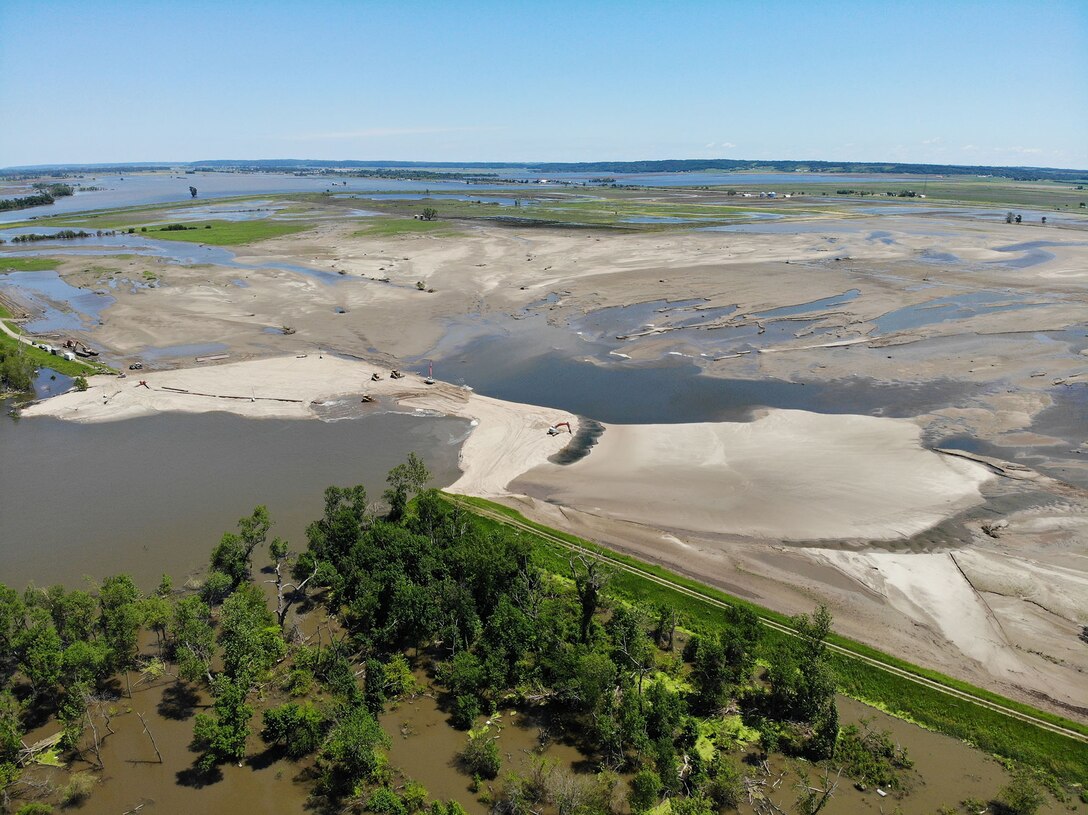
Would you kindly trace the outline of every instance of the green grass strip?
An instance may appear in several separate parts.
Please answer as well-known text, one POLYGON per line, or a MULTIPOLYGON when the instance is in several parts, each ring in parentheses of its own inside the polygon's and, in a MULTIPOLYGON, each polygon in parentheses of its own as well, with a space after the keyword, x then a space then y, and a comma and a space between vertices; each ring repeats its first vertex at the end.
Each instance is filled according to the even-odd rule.
POLYGON ((375 218, 365 223, 365 227, 353 233, 353 237, 382 237, 406 234, 432 234, 446 236, 452 236, 458 234, 448 222, 443 222, 439 220, 431 221, 403 218, 375 218))
POLYGON ((297 233, 311 229, 313 224, 306 224, 265 220, 243 221, 210 220, 210 221, 185 222, 186 230, 164 231, 162 226, 148 226, 146 232, 140 231, 141 236, 158 240, 170 240, 215 245, 241 245, 297 233))
POLYGON ((52 270, 56 268, 59 262, 55 259, 30 257, 26 258, 18 257, 0 257, 0 273, 13 272, 20 272, 43 271, 52 270))

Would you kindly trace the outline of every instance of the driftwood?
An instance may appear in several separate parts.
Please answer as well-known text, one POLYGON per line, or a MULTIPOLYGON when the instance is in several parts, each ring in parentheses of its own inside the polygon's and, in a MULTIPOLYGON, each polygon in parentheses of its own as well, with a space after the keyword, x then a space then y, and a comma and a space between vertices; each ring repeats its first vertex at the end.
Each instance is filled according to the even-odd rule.
POLYGON ((32 745, 28 746, 24 744, 18 755, 17 764, 23 766, 34 759, 37 755, 58 745, 63 738, 63 730, 53 735, 40 740, 32 745))

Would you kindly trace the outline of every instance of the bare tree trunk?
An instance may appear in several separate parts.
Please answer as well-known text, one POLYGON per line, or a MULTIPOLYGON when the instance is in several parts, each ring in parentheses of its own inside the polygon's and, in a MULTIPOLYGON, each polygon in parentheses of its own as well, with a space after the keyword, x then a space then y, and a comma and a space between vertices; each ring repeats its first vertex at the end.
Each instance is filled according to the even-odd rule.
POLYGON ((293 596, 302 591, 305 586, 316 576, 319 566, 315 565, 311 575, 297 584, 283 584, 281 569, 284 561, 280 560, 275 565, 276 576, 275 580, 268 580, 267 583, 275 583, 277 591, 277 608, 276 613, 280 629, 284 627, 287 615, 290 609, 294 604, 294 600, 288 600, 286 596, 288 592, 293 596))
POLYGON ((147 734, 157 755, 159 763, 162 764, 163 760, 154 738, 147 725, 145 717, 143 713, 136 713, 143 726, 143 732, 147 734))
POLYGON ((89 711, 84 714, 87 722, 89 725, 92 733, 93 741, 93 749, 100 769, 104 770, 104 765, 101 756, 97 729, 93 721, 93 716, 89 711))

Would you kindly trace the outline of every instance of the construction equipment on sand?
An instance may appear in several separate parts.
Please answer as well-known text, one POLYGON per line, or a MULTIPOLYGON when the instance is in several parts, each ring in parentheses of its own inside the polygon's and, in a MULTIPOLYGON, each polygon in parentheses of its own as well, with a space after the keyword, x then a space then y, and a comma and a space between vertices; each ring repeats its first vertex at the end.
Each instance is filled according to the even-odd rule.
POLYGON ((436 383, 433 377, 433 363, 429 363, 429 367, 428 376, 424 379, 424 383, 428 385, 432 385, 436 383))
POLYGON ((378 372, 374 372, 371 377, 371 381, 379 381, 383 378, 382 377, 378 372))
POLYGON ((551 436, 557 435, 561 433, 560 428, 565 426, 569 434, 573 434, 570 423, 569 421, 563 421, 551 426, 548 430, 548 435, 551 436))
POLYGON ((71 349, 78 356, 86 358, 97 357, 100 353, 96 350, 91 348, 81 341, 69 338, 63 343, 63 347, 71 349))
POLYGON ((405 375, 398 370, 395 369, 391 371, 390 378, 393 379, 399 379, 404 377, 405 375))

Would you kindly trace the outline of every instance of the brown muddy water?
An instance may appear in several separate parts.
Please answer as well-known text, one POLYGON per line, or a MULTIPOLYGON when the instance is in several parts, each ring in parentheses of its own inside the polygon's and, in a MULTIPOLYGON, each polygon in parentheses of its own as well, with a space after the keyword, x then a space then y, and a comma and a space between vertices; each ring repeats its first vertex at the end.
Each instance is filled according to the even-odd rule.
POLYGON ((304 527, 322 514, 324 487, 364 484, 373 501, 381 498, 387 472, 414 451, 426 461, 435 486, 445 486, 457 479, 460 444, 470 429, 465 420, 384 413, 335 422, 242 418, 224 413, 170 414, 102 424, 84 424, 41 418, 0 421, 0 582, 20 589, 28 583, 81 585, 85 576, 97 579, 122 571, 130 573, 144 590, 154 587, 163 572, 171 574, 177 583, 202 568, 219 537, 258 504, 267 504, 275 524, 270 534, 288 539, 296 550, 305 549, 304 527))
POLYGON ((492 732, 497 733, 502 763, 499 776, 495 781, 484 782, 475 795, 470 788, 472 778, 459 766, 458 755, 467 742, 467 734, 448 726, 448 715, 439 708, 437 700, 433 695, 422 695, 389 711, 382 719, 382 725, 393 742, 389 752, 390 764, 406 776, 423 784, 433 798, 458 801, 473 815, 484 815, 489 807, 480 800, 489 787, 497 793, 502 789, 502 778, 510 772, 527 773, 534 755, 557 761, 560 767, 587 770, 586 758, 572 745, 560 740, 546 739, 546 745, 541 740, 542 733, 556 732, 544 711, 501 710, 496 716, 479 721, 491 722, 492 732))
MULTIPOLYGON (((292 762, 265 748, 257 735, 250 736, 249 756, 241 766, 225 765, 220 779, 207 783, 198 782, 190 771, 195 754, 189 751, 194 716, 208 703, 207 697, 179 695, 170 679, 139 686, 135 675, 132 699, 123 696, 110 703, 112 734, 108 734, 102 715, 95 716, 101 742, 102 770, 90 749, 70 770, 92 772, 98 780, 89 798, 75 810, 88 815, 120 815, 141 806, 140 813, 298 813, 309 810, 306 774, 310 761, 292 762), (137 714, 143 713, 163 759, 161 764, 137 714)), ((466 733, 452 729, 433 694, 427 693, 393 707, 382 718, 382 727, 391 738, 390 765, 404 777, 422 783, 433 799, 458 800, 471 815, 485 815, 489 808, 481 796, 500 791, 506 773, 527 771, 532 756, 543 755, 576 772, 593 772, 593 766, 573 745, 554 739, 541 751, 540 732, 550 724, 545 712, 502 710, 496 719, 503 762, 499 778, 471 793, 469 776, 457 765, 457 754, 466 742, 466 733)), ((840 697, 839 708, 843 725, 868 719, 874 729, 891 731, 893 739, 906 748, 915 764, 907 794, 880 797, 873 788, 861 793, 844 776, 824 812, 830 815, 857 813, 936 813, 941 806, 955 806, 968 797, 989 802, 1010 778, 997 761, 955 740, 894 719, 854 701, 840 697)), ((743 776, 766 783, 770 799, 788 813, 793 810, 801 770, 815 783, 822 774, 806 763, 773 756, 766 769, 745 761, 746 750, 738 747, 733 756, 743 776)), ((26 777, 63 787, 68 777, 62 770, 33 766, 26 777)), ((1071 801, 1064 806, 1050 800, 1042 813, 1083 812, 1086 806, 1071 801)), ((28 735, 28 741, 51 735, 57 726, 48 725, 28 735)), ((737 811, 749 815, 755 811, 745 802, 737 811)), ((626 778, 617 795, 626 796, 626 778)), ((258 731, 260 715, 254 716, 254 729, 258 731)))

